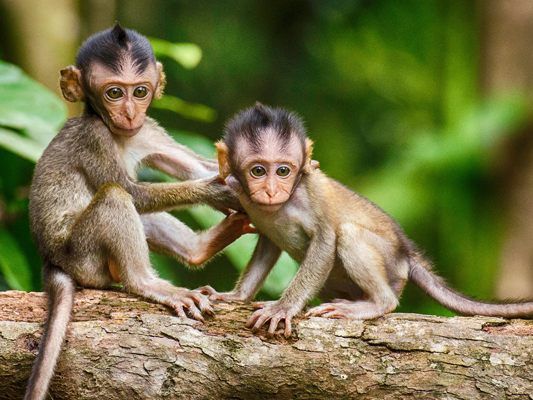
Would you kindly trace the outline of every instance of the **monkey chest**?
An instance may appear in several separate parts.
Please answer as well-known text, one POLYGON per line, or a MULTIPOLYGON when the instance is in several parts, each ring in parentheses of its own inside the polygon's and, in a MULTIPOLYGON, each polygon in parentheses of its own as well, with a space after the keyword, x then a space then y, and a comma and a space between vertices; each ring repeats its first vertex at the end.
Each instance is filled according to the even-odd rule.
POLYGON ((280 214, 269 218, 261 218, 256 221, 252 218, 254 224, 262 234, 266 236, 281 249, 289 254, 295 261, 302 262, 309 244, 310 237, 305 226, 301 222, 289 214, 285 213, 280 214))

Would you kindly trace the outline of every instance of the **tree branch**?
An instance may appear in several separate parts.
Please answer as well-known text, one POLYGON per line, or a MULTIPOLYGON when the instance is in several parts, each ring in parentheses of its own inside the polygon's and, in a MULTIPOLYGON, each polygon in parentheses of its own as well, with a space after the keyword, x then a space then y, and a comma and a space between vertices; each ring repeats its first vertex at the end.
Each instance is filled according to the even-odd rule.
MULTIPOLYGON (((411 314, 392 314, 377 320, 363 322, 315 318, 296 321, 296 335, 289 340, 254 335, 243 326, 252 310, 250 306, 223 304, 216 305, 216 317, 203 324, 191 324, 174 317, 163 307, 117 292, 83 290, 77 293, 73 319, 50 392, 54 399, 243 399, 379 399, 531 399, 533 392, 533 321, 478 317, 472 318, 459 317, 449 318, 411 314)), ((21 398, 37 348, 45 313, 46 300, 43 293, 0 292, 0 399, 21 398)))

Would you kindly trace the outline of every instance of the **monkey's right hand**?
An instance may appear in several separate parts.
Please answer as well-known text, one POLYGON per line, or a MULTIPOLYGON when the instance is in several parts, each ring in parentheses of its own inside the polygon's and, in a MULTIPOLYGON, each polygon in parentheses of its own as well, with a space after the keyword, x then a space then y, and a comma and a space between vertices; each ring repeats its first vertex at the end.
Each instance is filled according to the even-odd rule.
POLYGON ((211 301, 236 302, 246 302, 250 299, 244 294, 234 290, 229 292, 219 292, 210 286, 206 285, 201 287, 195 290, 199 291, 203 294, 207 295, 211 301))
POLYGON ((228 214, 227 210, 230 209, 238 211, 242 211, 242 207, 239 201, 237 193, 225 183, 224 179, 219 176, 211 178, 206 182, 209 188, 209 197, 207 200, 207 204, 216 209, 228 214))
POLYGON ((203 322, 205 321, 202 313, 209 316, 214 316, 214 311, 208 298, 198 290, 191 290, 183 288, 179 288, 172 298, 170 306, 174 309, 177 315, 182 318, 189 319, 189 316, 196 320, 203 322))

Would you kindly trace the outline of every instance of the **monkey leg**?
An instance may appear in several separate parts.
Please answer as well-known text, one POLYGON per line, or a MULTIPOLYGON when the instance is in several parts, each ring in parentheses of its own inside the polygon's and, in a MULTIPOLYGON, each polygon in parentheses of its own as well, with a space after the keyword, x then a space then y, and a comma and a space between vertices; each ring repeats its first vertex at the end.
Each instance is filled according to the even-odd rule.
POLYGON ((196 266, 200 266, 228 245, 234 241, 249 229, 249 219, 245 214, 239 213, 231 214, 215 226, 208 230, 197 233, 169 213, 152 213, 140 215, 146 237, 151 250, 170 256, 185 264, 196 266))
POLYGON ((313 308, 306 314, 310 316, 320 316, 332 318, 367 319, 374 319, 394 310, 398 304, 398 299, 387 278, 387 265, 390 261, 386 256, 389 252, 388 244, 382 238, 367 230, 352 224, 342 224, 339 230, 337 246, 337 253, 342 266, 353 281, 365 294, 365 298, 357 301, 351 301, 344 299, 337 299, 313 308))
POLYGON ((66 246, 68 254, 64 257, 65 268, 80 285, 92 287, 107 287, 113 282, 113 277, 118 278, 127 291, 170 307, 181 317, 186 317, 185 309, 196 320, 203 320, 201 312, 212 313, 212 308, 206 296, 184 288, 178 288, 157 276, 149 261, 149 251, 143 225, 129 194, 118 185, 109 184, 100 188, 87 208, 83 211, 74 224, 66 246), (109 271, 109 263, 117 270, 113 273, 109 271))

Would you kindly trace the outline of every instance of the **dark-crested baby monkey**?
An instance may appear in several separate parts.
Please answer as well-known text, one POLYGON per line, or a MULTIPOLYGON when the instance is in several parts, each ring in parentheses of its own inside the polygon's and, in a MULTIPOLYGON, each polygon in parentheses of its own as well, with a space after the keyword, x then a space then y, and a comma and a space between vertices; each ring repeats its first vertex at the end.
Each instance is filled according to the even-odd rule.
POLYGON ((199 265, 248 230, 248 223, 242 214, 231 214, 217 226, 198 235, 164 210, 203 202, 219 209, 240 207, 234 193, 217 177, 218 169, 216 162, 204 159, 174 141, 152 120, 146 117, 146 111, 153 98, 161 95, 165 81, 161 64, 157 62, 148 40, 137 32, 116 27, 93 35, 79 49, 76 65, 62 69, 60 83, 64 97, 70 101, 85 101, 85 111, 82 117, 70 119, 44 152, 36 167, 30 193, 31 229, 44 261, 44 284, 49 297, 49 313, 38 357, 33 368, 25 399, 44 399, 70 318, 76 285, 94 288, 107 288, 120 281, 127 291, 172 308, 180 316, 203 320, 202 313, 211 314, 212 309, 208 298, 199 292, 175 287, 157 276, 149 262, 149 248, 170 255, 189 265, 199 265), (180 179, 198 179, 179 183, 137 183, 136 169, 142 162, 180 179))
POLYGON ((236 190, 243 207, 260 234, 259 241, 251 260, 232 292, 219 294, 209 287, 202 288, 212 299, 246 301, 253 298, 283 249, 301 265, 295 277, 278 301, 263 303, 246 324, 256 330, 269 321, 268 334, 274 334, 280 321, 284 321, 284 332, 287 337, 291 334, 291 320, 316 293, 326 302, 310 310, 307 315, 337 318, 374 319, 392 311, 398 306, 400 294, 409 278, 444 306, 461 314, 509 317, 533 317, 533 302, 509 304, 493 304, 474 301, 448 288, 443 281, 432 272, 430 263, 424 258, 393 219, 371 202, 324 175, 311 161, 312 143, 307 137, 301 120, 293 113, 258 104, 239 113, 227 123, 224 139, 217 144, 220 171, 228 184, 236 190))

